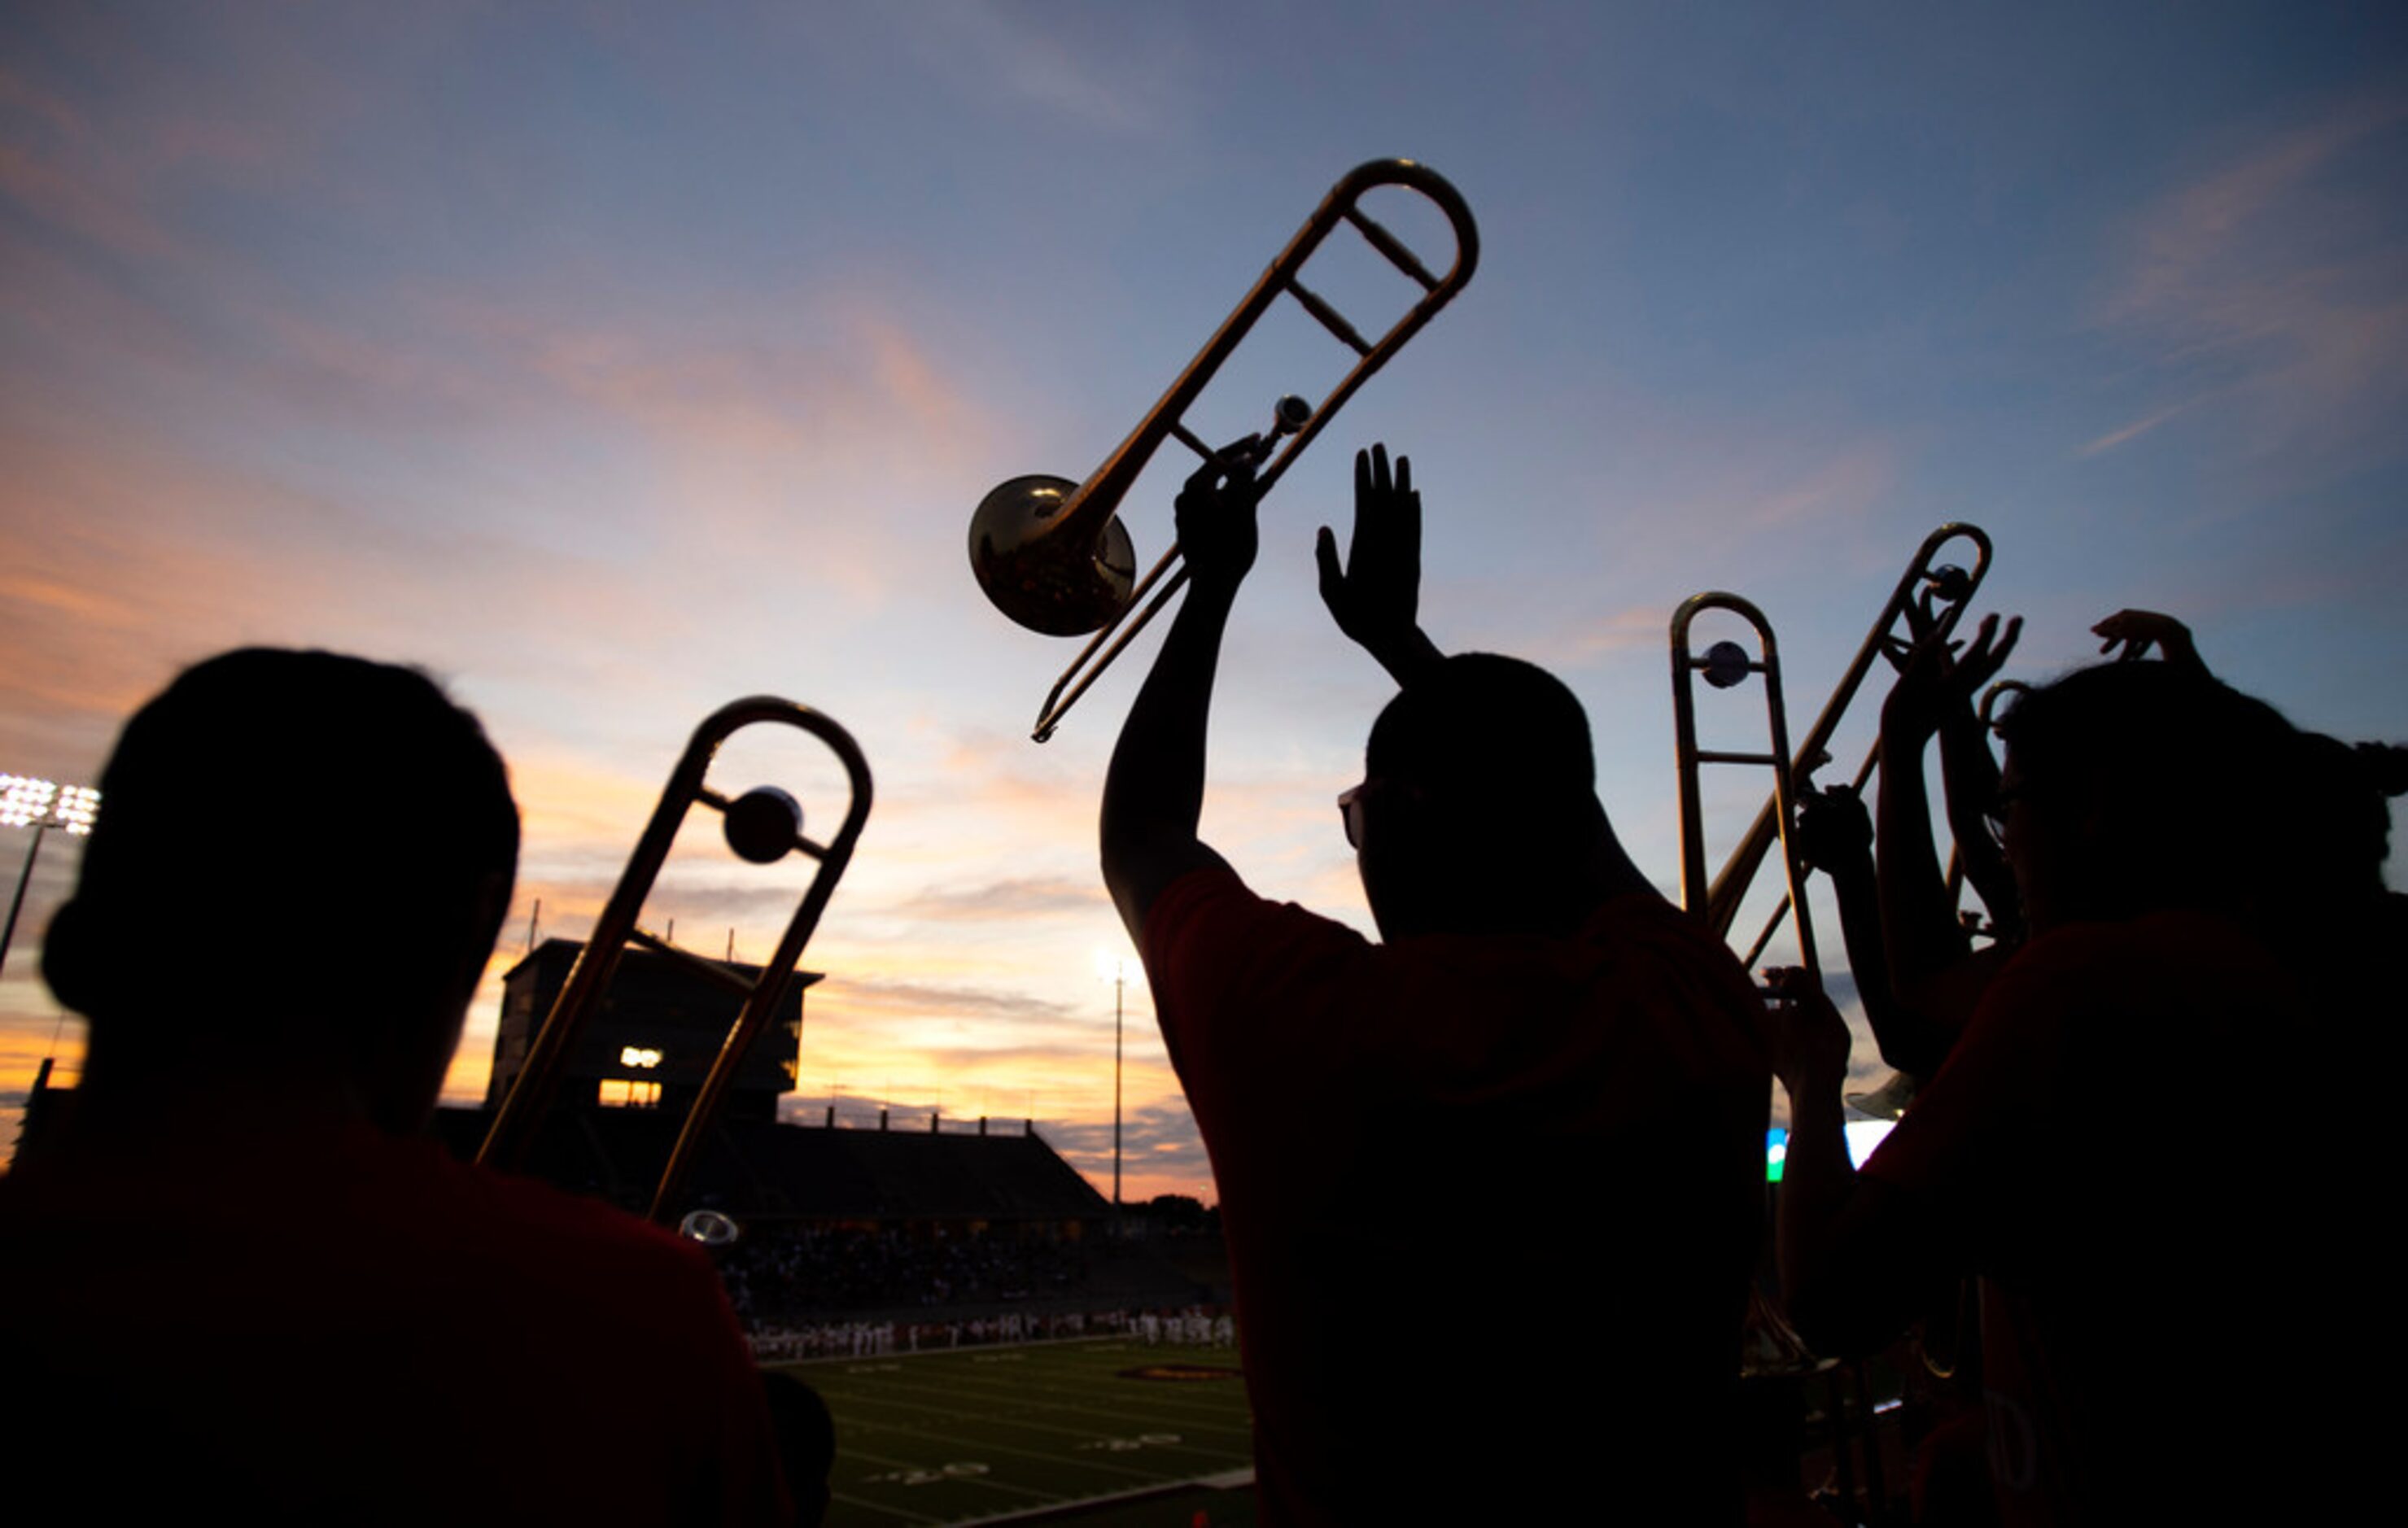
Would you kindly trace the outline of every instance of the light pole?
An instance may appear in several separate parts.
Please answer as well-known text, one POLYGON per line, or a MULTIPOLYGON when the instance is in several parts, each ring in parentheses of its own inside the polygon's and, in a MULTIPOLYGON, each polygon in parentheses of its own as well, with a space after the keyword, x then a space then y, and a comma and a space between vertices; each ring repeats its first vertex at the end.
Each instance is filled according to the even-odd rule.
POLYGON ((45 833, 55 826, 76 836, 90 834, 100 798, 97 790, 80 786, 60 786, 50 780, 0 774, 0 827, 33 827, 35 835, 21 871, 5 925, 0 925, 0 972, 5 972, 5 963, 45 833))
POLYGON ((1096 959, 1098 978, 1112 981, 1115 998, 1115 1039, 1113 1142, 1113 1240, 1121 1240, 1122 1188, 1122 1117, 1124 996, 1127 964, 1123 958, 1099 953, 1096 959))

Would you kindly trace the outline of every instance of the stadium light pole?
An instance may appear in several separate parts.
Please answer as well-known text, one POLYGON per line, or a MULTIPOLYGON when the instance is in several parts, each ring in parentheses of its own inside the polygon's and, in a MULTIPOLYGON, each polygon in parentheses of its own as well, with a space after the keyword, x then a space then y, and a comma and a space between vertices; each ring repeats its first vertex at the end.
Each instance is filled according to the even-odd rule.
POLYGON ((5 964, 45 833, 55 827, 78 836, 90 834, 101 796, 96 789, 80 786, 61 786, 48 779, 0 774, 0 827, 33 827, 34 837, 21 871, 5 925, 0 925, 0 973, 5 973, 5 964))
POLYGON ((1123 1150, 1122 1140, 1124 996, 1126 975, 1126 963, 1121 956, 1099 954, 1096 959, 1099 978, 1111 980, 1115 997, 1115 1043, 1113 1138, 1113 1238, 1116 1243, 1121 1238, 1123 1150))

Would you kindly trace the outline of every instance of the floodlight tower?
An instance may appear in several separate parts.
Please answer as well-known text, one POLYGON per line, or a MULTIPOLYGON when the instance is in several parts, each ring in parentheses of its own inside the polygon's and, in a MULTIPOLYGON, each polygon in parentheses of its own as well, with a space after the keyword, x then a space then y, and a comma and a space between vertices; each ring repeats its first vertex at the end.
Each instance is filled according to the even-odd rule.
POLYGON ((1127 973, 1127 962, 1119 956, 1099 953, 1096 957, 1097 978, 1112 982, 1115 997, 1115 1041, 1113 1144, 1113 1239, 1117 1242, 1121 1236, 1122 1188, 1122 1121, 1124 993, 1127 973))
POLYGON ((96 789, 75 785, 62 786, 48 779, 0 774, 0 827, 32 827, 35 835, 21 871, 5 925, 0 925, 0 972, 5 972, 5 963, 45 833, 55 827, 78 837, 91 833, 101 795, 96 789))

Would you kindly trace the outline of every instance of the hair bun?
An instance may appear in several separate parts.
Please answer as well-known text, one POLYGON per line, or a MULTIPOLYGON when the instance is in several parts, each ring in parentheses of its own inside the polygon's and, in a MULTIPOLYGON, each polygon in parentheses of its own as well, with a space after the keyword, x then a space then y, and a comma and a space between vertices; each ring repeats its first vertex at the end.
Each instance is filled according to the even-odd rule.
POLYGON ((2357 744, 2353 750, 2370 784, 2387 798, 2408 793, 2408 748, 2394 744, 2369 741, 2357 744))

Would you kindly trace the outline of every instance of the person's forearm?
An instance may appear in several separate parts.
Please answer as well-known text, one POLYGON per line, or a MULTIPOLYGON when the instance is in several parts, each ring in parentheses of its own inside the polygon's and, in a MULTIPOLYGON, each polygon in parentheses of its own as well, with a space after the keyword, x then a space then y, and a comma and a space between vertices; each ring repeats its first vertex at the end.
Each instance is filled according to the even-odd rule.
POLYGON ((1203 798, 1210 705, 1220 650, 1236 590, 1191 585, 1120 733, 1106 778, 1100 821, 1104 872, 1116 898, 1121 898, 1131 861, 1141 848, 1197 839, 1203 798))
POLYGON ((1851 974, 1884 1063, 1920 1078, 1928 1077, 1947 1050, 1947 1040, 1918 1013, 1900 1005, 1891 985, 1876 877, 1869 852, 1856 864, 1838 867, 1830 874, 1851 974))
POLYGON ((1833 1236, 1856 1181, 1845 1141, 1840 1082, 1836 1078, 1790 1094, 1791 1121, 1780 1185, 1776 1250, 1783 1288, 1793 1322, 1815 1344, 1814 1327, 1828 1333, 1829 1279, 1833 1236))
POLYGON ((1444 660, 1444 655, 1417 622, 1402 634, 1384 640, 1375 647, 1366 647, 1401 689, 1409 687, 1422 675, 1444 660))
POLYGON ((1939 739, 1946 817, 1966 878, 1986 908, 1999 937, 2011 942, 2020 936, 2021 918, 2012 874, 1984 815, 1997 799, 2000 774, 1980 718, 1968 707, 1942 727, 1939 739))
POLYGON ((1973 838, 1987 839, 1982 813, 1996 801, 2000 774, 1979 717, 1967 706, 1950 718, 1940 730, 1939 744, 1947 821, 1960 844, 1973 838))
POLYGON ((2190 631, 2179 622, 2169 620, 2169 630, 2158 635, 2157 641, 2164 661, 2202 678, 2213 678, 2212 673, 2198 651, 2190 631))
POLYGON ((1933 841, 1923 762, 1925 739, 1885 729, 1876 807, 1875 849, 1883 925, 1892 988, 1902 1001, 1913 1004, 1917 987, 1967 953, 1965 936, 1954 915, 1933 841))

